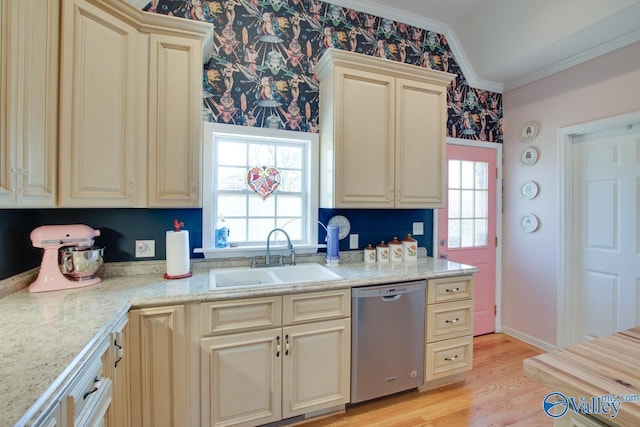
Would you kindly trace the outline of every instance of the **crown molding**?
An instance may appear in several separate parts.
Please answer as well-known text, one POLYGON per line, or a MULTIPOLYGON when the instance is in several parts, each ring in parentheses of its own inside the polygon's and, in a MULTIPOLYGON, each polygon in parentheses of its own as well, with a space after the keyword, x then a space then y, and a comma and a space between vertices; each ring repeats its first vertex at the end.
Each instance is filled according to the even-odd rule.
POLYGON ((637 29, 614 39, 608 41, 572 57, 563 60, 529 74, 520 79, 510 82, 505 85, 505 91, 512 90, 541 79, 570 68, 585 62, 616 50, 636 42, 640 41, 640 29, 637 29))
POLYGON ((360 12, 368 13, 385 18, 392 19, 396 21, 423 29, 436 32, 445 35, 457 62, 461 70, 468 85, 474 88, 499 93, 503 93, 503 85, 499 83, 483 80, 478 78, 472 68, 451 26, 447 24, 419 15, 407 13, 386 5, 385 6, 362 0, 323 0, 325 2, 353 9, 360 12))

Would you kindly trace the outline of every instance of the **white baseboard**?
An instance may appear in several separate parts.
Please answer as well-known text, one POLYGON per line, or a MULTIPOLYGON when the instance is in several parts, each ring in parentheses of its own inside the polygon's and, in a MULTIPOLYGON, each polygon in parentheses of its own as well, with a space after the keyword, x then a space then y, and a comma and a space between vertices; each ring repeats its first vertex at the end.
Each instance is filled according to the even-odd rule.
POLYGON ((545 341, 541 340, 519 331, 504 325, 500 327, 502 333, 511 336, 520 340, 535 347, 539 348, 546 351, 553 351, 559 349, 556 346, 545 341))

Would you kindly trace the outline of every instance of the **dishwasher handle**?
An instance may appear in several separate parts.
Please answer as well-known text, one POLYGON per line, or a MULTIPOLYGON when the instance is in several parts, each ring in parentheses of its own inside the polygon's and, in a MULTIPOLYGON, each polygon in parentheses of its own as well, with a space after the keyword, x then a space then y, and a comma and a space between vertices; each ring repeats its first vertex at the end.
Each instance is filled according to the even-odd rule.
POLYGON ((427 284, 423 281, 416 281, 414 282, 404 282, 382 285, 357 287, 352 289, 352 299, 369 298, 375 298, 380 297, 387 301, 392 301, 397 299, 403 294, 407 294, 417 292, 424 293, 427 284))

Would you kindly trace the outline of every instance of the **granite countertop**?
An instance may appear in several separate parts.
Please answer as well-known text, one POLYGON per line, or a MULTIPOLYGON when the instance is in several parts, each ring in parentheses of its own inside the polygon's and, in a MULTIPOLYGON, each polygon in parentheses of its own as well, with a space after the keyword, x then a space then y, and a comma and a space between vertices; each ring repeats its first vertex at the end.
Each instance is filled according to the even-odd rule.
MULTIPOLYGON (((160 273, 133 274, 144 270, 141 263, 126 263, 122 266, 112 266, 111 273, 104 273, 102 283, 90 287, 32 294, 25 288, 11 293, 0 299, 0 312, 3 316, 0 331, 0 359, 1 363, 0 394, 0 425, 14 425, 37 413, 40 407, 47 404, 59 394, 63 385, 80 369, 92 346, 105 336, 131 308, 212 301, 217 300, 335 289, 475 273, 476 268, 444 260, 424 257, 413 262, 389 263, 385 265, 355 262, 329 267, 346 280, 298 284, 260 285, 247 287, 223 288, 210 291, 208 287, 208 270, 212 267, 218 268, 225 263, 192 260, 193 276, 185 279, 165 280, 160 273)), ((164 263, 155 263, 155 270, 163 271, 164 263)))

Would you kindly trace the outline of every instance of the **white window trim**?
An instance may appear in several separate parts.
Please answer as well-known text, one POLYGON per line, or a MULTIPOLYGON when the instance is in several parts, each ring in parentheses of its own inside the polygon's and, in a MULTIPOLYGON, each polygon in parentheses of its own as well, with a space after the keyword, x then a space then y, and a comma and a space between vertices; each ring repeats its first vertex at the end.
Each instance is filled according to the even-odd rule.
MULTIPOLYGON (((222 248, 211 247, 208 243, 213 241, 213 231, 215 224, 209 208, 213 205, 213 191, 210 173, 212 169, 214 134, 221 135, 267 138, 306 140, 310 142, 308 146, 309 158, 307 167, 309 174, 310 190, 308 196, 308 212, 309 216, 307 221, 309 244, 293 245, 297 254, 316 253, 318 248, 326 246, 315 243, 318 241, 318 224, 319 136, 315 133, 302 132, 263 128, 249 127, 208 122, 203 122, 202 189, 203 195, 202 248, 195 248, 193 253, 202 253, 207 258, 246 257, 264 255, 266 250, 266 237, 263 245, 245 246, 222 248)), ((282 244, 282 235, 277 243, 273 236, 270 248, 271 254, 282 254, 289 250, 282 244)))

